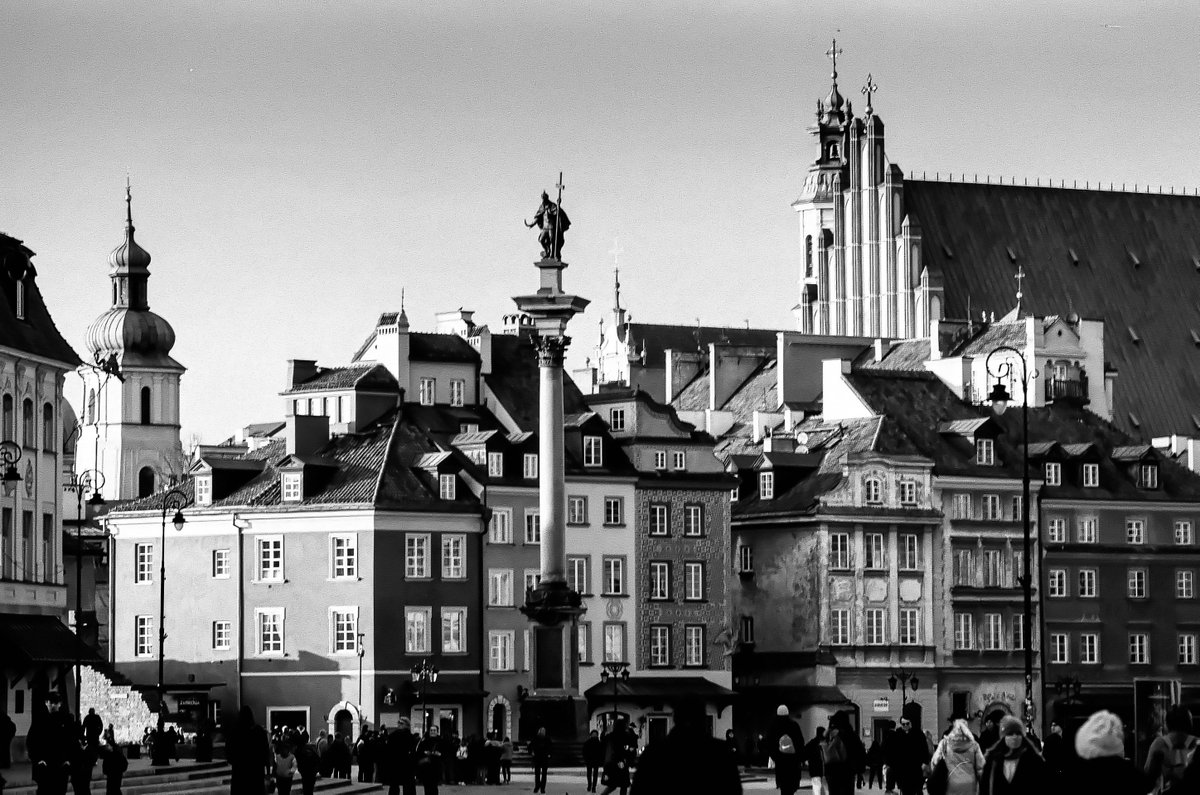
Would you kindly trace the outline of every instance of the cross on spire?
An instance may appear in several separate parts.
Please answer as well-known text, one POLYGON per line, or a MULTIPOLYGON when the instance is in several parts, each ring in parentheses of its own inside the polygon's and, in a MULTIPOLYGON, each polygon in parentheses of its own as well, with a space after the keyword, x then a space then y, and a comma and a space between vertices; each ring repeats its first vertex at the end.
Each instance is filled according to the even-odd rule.
POLYGON ((837 57, 844 52, 837 45, 836 38, 834 38, 830 49, 824 54, 832 60, 833 66, 832 78, 836 81, 837 75, 837 57))
POLYGON ((878 90, 878 86, 874 83, 871 72, 869 73, 865 84, 860 91, 866 98, 866 103, 865 114, 869 116, 873 113, 871 101, 872 94, 878 90))
POLYGON ((1017 281, 1017 288, 1016 297, 1017 301, 1016 308, 1016 312, 1018 317, 1020 316, 1021 304, 1023 297, 1022 284, 1027 275, 1024 271, 1022 266, 1019 265, 1018 270, 1014 277, 1017 281))

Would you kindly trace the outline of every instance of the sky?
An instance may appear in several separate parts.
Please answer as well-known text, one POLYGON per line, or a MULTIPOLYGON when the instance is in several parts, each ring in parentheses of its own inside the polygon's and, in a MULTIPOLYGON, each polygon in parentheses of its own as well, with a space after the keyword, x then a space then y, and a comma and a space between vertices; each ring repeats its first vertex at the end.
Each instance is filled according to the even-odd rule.
POLYGON ((593 301, 571 325, 573 365, 589 352, 612 301, 613 249, 619 240, 623 302, 638 321, 793 328, 800 246, 792 204, 815 152, 807 127, 829 83, 828 42, 838 37, 840 89, 862 110, 860 87, 873 75, 875 112, 886 122, 888 157, 906 171, 1200 187, 1195 145, 1200 93, 1192 76, 1199 7, 1189 2, 1018 2, 794 0, 787 2, 355 2, 118 2, 68 4, 39 0, 6 5, 0 45, 5 112, 0 114, 0 228, 37 251, 38 282, 58 327, 85 359, 85 328, 110 305, 106 257, 123 240, 125 179, 130 175, 137 240, 151 253, 150 305, 176 329, 175 357, 186 366, 181 408, 184 438, 218 442, 250 423, 280 418, 287 359, 346 364, 381 312, 399 309, 402 289, 414 330, 434 330, 434 312, 464 307, 495 329, 516 296, 536 287, 537 234, 522 225, 563 172, 563 206, 573 221, 563 249, 566 288, 593 301))

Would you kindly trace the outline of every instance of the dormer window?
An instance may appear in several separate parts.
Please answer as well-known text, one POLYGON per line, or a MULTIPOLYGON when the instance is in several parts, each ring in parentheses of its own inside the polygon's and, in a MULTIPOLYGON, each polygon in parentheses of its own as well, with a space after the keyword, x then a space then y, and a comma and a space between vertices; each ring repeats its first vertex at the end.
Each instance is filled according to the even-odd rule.
POLYGON ((25 306, 25 286, 23 280, 20 279, 15 282, 15 309, 17 320, 24 320, 26 315, 25 306))
POLYGON ((538 469, 538 454, 527 454, 523 455, 523 474, 525 479, 537 479, 539 474, 538 469))
POLYGON ((735 487, 731 489, 730 496, 730 502, 737 502, 739 498, 740 489, 739 487, 735 487))
POLYGON ((419 404, 429 406, 434 405, 436 390, 436 379, 430 378, 421 378, 419 382, 419 404))
POLYGON ((465 399, 465 380, 461 379, 451 379, 449 384, 450 388, 450 405, 454 407, 460 407, 464 405, 465 399))
POLYGON ((1099 464, 1095 463, 1085 463, 1082 468, 1083 484, 1084 488, 1094 488, 1099 486, 1099 464))
POLYGON ((286 472, 281 475, 282 500, 285 502, 298 502, 302 499, 303 493, 303 475, 299 472, 286 472))
POLYGON ((908 480, 904 480, 899 482, 899 491, 900 503, 903 505, 912 506, 917 504, 917 485, 915 481, 908 480))
POLYGON ((497 452, 488 452, 487 457, 488 473, 489 477, 503 477, 503 468, 504 458, 503 453, 497 452))
POLYGON ((1153 463, 1145 463, 1140 465, 1139 470, 1139 474, 1138 487, 1144 489, 1156 489, 1158 486, 1158 465, 1153 463))
POLYGON ((866 503, 873 504, 877 504, 882 502, 882 482, 878 477, 872 476, 865 479, 864 484, 864 499, 866 503))
POLYGON ((603 462, 602 449, 602 439, 598 436, 584 436, 583 440, 584 444, 584 466, 591 467, 596 467, 601 466, 603 462))
POLYGON ((675 470, 682 471, 686 469, 686 455, 684 451, 672 451, 672 465, 675 470))
POLYGON ((619 432, 626 430, 625 415, 625 408, 611 408, 609 414, 609 425, 612 431, 619 432))
POLYGON ((456 499, 456 476, 453 474, 439 474, 439 495, 442 500, 452 500, 456 499))
POLYGON ((994 439, 988 438, 978 438, 975 440, 976 452, 976 463, 981 466, 995 466, 995 456, 994 439))
POLYGON ((212 502, 212 475, 201 475, 196 477, 194 482, 195 496, 195 501, 198 506, 209 506, 212 502))
POLYGON ((1061 485, 1061 464, 1056 462, 1047 462, 1044 467, 1045 485, 1050 486, 1057 486, 1061 485))
POLYGON ((760 498, 765 500, 769 499, 773 499, 774 493, 774 472, 763 472, 759 474, 759 482, 760 498))
POLYGON ((665 450, 656 450, 654 453, 654 468, 657 470, 665 470, 667 467, 667 454, 665 450))

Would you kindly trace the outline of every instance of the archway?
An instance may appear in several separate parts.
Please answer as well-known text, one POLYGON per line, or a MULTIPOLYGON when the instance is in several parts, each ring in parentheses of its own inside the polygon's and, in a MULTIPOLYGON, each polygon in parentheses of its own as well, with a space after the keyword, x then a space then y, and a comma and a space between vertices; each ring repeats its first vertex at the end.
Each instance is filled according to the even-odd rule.
POLYGON ((486 730, 490 732, 499 732, 501 737, 513 737, 512 727, 513 713, 511 702, 505 697, 501 695, 497 695, 489 701, 485 720, 487 721, 486 730))
POLYGON ((332 737, 336 732, 340 732, 352 742, 356 739, 361 732, 364 718, 358 705, 348 701, 340 701, 331 707, 326 716, 327 733, 332 737))
POLYGON ((147 497, 153 494, 155 490, 155 473, 153 469, 147 466, 142 468, 138 474, 138 498, 147 497))

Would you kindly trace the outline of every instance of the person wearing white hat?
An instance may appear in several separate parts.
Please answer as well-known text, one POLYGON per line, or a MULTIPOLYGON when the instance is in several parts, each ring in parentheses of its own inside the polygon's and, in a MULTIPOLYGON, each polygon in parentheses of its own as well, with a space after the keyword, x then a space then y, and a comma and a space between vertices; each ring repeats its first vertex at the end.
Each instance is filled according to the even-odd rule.
POLYGON ((799 787, 804 745, 803 733, 798 723, 791 717, 787 705, 779 705, 767 736, 767 750, 775 765, 776 786, 782 795, 793 795, 799 787))
POLYGON ((1080 727, 1075 736, 1074 745, 1079 761, 1074 770, 1067 769, 1067 778, 1077 792, 1103 792, 1107 795, 1144 795, 1150 787, 1149 783, 1125 756, 1124 727, 1119 717, 1110 712, 1102 710, 1095 713, 1080 727))

